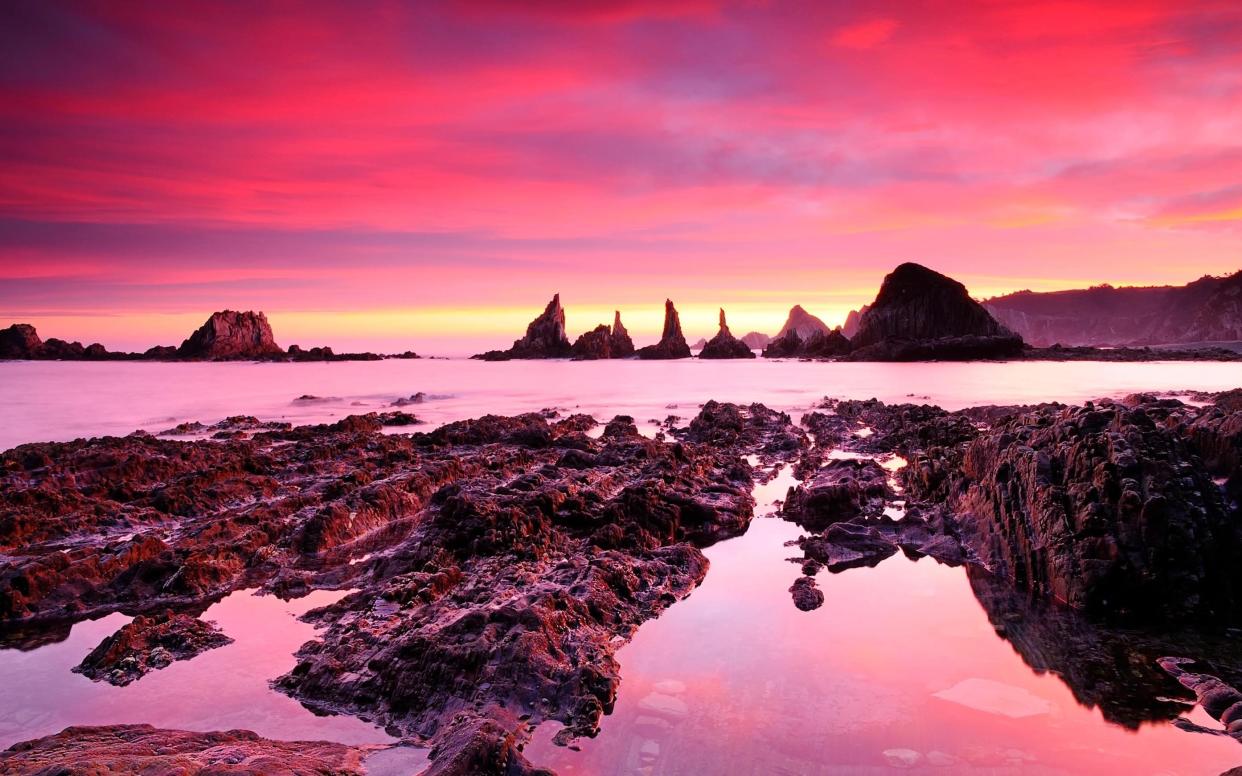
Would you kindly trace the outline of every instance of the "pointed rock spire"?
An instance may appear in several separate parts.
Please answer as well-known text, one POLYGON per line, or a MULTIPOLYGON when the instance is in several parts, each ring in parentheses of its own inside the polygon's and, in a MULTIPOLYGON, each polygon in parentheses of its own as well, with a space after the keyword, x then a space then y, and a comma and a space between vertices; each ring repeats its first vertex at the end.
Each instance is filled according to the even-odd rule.
POLYGON ((686 358, 691 356, 690 348, 686 342, 682 331, 678 313, 672 301, 666 298, 665 307, 665 316, 662 337, 657 344, 645 347, 636 352, 640 359, 671 359, 686 358))
POLYGON ((755 355, 748 345, 733 336, 727 325, 725 312, 723 308, 719 310, 719 331, 701 350, 699 357, 706 359, 725 359, 754 358, 755 355))
POLYGON ((542 313, 529 324, 524 337, 516 341, 508 351, 491 351, 474 357, 484 360, 536 359, 569 357, 571 353, 571 346, 567 337, 565 327, 565 314, 557 292, 549 302, 542 313))

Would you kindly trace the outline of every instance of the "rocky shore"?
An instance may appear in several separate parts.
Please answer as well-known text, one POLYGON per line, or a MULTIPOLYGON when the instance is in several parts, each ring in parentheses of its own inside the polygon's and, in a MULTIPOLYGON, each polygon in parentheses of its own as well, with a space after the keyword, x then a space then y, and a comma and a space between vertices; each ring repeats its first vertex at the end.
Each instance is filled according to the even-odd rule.
POLYGON ((98 342, 85 347, 79 342, 68 342, 54 338, 43 341, 33 326, 26 324, 14 324, 0 331, 0 360, 137 361, 235 361, 240 360, 286 362, 333 361, 376 361, 390 358, 403 359, 419 358, 413 351, 387 355, 369 352, 355 353, 335 353, 331 347, 322 346, 303 349, 298 344, 283 350, 275 341, 271 326, 263 312, 223 310, 212 314, 207 321, 178 346, 155 346, 141 353, 110 351, 98 342))
MULTIPOLYGON (((799 475, 779 514, 803 527, 788 604, 809 612, 824 602, 815 576, 878 564, 897 553, 966 568, 976 595, 996 628, 1035 669, 1056 671, 1080 699, 1124 725, 1177 717, 1181 699, 1202 704, 1228 735, 1238 726, 1242 665, 1234 660, 1226 629, 1242 622, 1242 398, 1232 392, 1185 401, 1146 394, 1073 406, 980 407, 952 412, 924 405, 826 400, 797 422, 765 407, 708 402, 686 426, 671 425, 654 439, 640 435, 632 419, 620 415, 603 426, 583 415, 486 416, 412 434, 382 433, 401 413, 351 417, 330 425, 294 427, 241 420, 209 440, 176 441, 145 435, 21 446, 0 455, 0 627, 9 646, 45 642, 76 621, 114 611, 143 615, 101 644, 82 665, 109 682, 141 681, 142 671, 194 655, 220 636, 194 616, 219 596, 246 586, 290 598, 318 588, 355 591, 306 617, 322 628, 274 686, 320 712, 353 714, 432 749, 431 774, 540 773, 520 752, 534 725, 555 720, 561 743, 596 732, 621 683, 616 651, 641 625, 693 591, 709 569, 701 548, 745 531, 754 513, 753 486, 786 465, 799 475)), ((254 758, 286 745, 242 733, 196 734, 123 726, 70 729, 0 754, 0 773, 99 745, 102 757, 149 757, 157 744, 179 757, 200 757, 222 744, 254 758)), ((326 744, 302 750, 340 772, 353 749, 326 744)))

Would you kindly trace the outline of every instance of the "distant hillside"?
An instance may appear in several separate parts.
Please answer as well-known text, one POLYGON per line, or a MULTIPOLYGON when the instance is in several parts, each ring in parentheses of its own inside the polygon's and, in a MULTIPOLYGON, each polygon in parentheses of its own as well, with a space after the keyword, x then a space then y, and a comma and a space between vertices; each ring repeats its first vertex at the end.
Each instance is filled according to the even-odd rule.
POLYGON ((1242 275, 1241 271, 1225 277, 1204 277, 1184 286, 1126 287, 1099 286, 1088 289, 1042 293, 1023 291, 985 301, 984 306, 997 320, 1035 346, 1058 344, 1070 346, 1185 344, 1242 340, 1242 275))

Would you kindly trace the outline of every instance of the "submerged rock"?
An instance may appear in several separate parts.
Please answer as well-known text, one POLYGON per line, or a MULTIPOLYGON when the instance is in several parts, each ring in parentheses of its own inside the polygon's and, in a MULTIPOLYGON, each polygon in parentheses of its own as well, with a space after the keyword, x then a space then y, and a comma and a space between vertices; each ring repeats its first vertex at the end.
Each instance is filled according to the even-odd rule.
POLYGON ((95 681, 105 681, 118 686, 124 686, 140 678, 151 671, 164 668, 176 661, 190 659, 206 651, 232 643, 232 639, 220 632, 214 623, 205 622, 185 614, 175 614, 170 611, 160 615, 149 617, 140 615, 104 640, 73 670, 95 681))
POLYGON ((715 359, 756 358, 750 347, 732 335, 727 325, 725 312, 722 308, 719 313, 719 331, 713 338, 704 345, 698 358, 715 359))
POLYGON ((651 360, 667 360, 691 357, 691 352, 682 332, 679 316, 671 300, 665 300, 665 317, 662 335, 660 340, 657 344, 638 349, 637 354, 640 359, 651 360))

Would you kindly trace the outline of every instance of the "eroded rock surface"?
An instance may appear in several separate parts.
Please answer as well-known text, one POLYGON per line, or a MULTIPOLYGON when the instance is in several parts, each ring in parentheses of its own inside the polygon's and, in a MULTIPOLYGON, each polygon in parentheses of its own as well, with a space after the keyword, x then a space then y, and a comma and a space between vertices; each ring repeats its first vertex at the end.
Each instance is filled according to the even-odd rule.
POLYGON ((366 749, 321 741, 273 741, 244 730, 205 733, 158 729, 149 724, 88 727, 69 727, 57 734, 17 744, 0 753, 0 774, 56 774, 66 776, 128 776, 134 774, 235 774, 239 776, 270 774, 281 776, 363 776, 366 749))
POLYGON ((721 309, 719 313, 719 332, 702 347, 699 357, 706 359, 722 359, 755 358, 755 355, 748 345, 732 335, 726 321, 725 311, 721 309))
MULTIPOLYGON (((61 624, 117 610, 139 614, 204 603, 245 586, 292 597, 320 587, 358 591, 307 616, 325 629, 300 651, 296 667, 277 686, 315 708, 353 713, 434 744, 441 755, 436 768, 502 754, 509 764, 527 725, 552 718, 566 725, 564 738, 592 732, 614 700, 620 673, 614 654, 638 626, 693 590, 708 569, 700 547, 744 530, 753 515, 754 470, 746 458, 794 460, 806 439, 780 412, 712 403, 674 442, 641 437, 631 418, 614 418, 597 440, 583 433, 596 424, 590 417, 487 416, 412 435, 384 435, 381 415, 352 416, 330 425, 252 430, 217 440, 172 441, 145 435, 21 446, 0 457, 0 616, 8 630, 61 624)), ((118 644, 136 642, 151 622, 145 619, 118 644)))
POLYGON ((280 357, 286 353, 275 343, 271 327, 263 312, 223 310, 212 314, 206 322, 179 346, 177 353, 180 358, 212 360, 257 359, 271 356, 280 357))
POLYGON ((528 325, 525 336, 515 341, 510 349, 503 351, 491 351, 473 356, 473 358, 492 361, 520 359, 568 358, 571 354, 571 345, 566 334, 565 323, 565 313, 560 301, 559 294, 555 294, 542 313, 528 325))
POLYGON ((170 612, 150 617, 140 615, 101 642, 74 670, 96 681, 104 681, 119 686, 125 686, 152 671, 164 668, 176 661, 190 659, 206 651, 232 643, 232 639, 221 632, 214 623, 206 622, 188 615, 170 612))

